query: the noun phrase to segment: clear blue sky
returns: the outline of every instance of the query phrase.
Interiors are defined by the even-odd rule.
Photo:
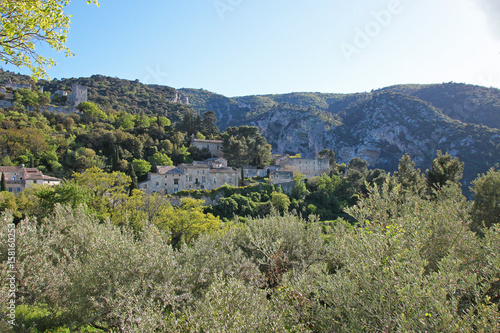
[[[48,53],[43,48],[39,51],[53,56],[59,64],[48,71],[51,78],[85,77],[98,74],[181,88],[201,88],[228,96],[296,92],[300,91],[341,93],[360,92],[400,83],[438,83],[450,81],[500,87],[500,0],[299,0],[146,0],[100,0],[100,7],[85,4],[85,0],[73,0],[66,12],[73,15],[68,43],[71,50],[78,55],[74,58],[66,58],[61,54]],[[7,69],[19,71],[16,67],[3,66]]]

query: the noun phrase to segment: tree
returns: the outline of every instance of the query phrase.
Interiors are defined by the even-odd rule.
[[[464,168],[464,163],[459,161],[458,157],[453,158],[447,152],[444,156],[441,151],[442,150],[437,150],[437,157],[432,161],[431,168],[427,170],[427,183],[429,190],[435,190],[440,188],[444,186],[447,182],[458,183],[462,177]]]
[[[170,157],[166,154],[160,152],[156,152],[150,159],[150,163],[152,164],[153,168],[157,166],[171,166],[174,164],[173,163]]]
[[[178,129],[181,131],[186,132],[189,136],[198,132],[201,127],[201,118],[199,114],[191,108],[185,108],[182,114],[181,121],[178,125]]]
[[[20,103],[24,106],[28,108],[32,107],[40,105],[39,104],[39,96],[36,92],[32,91],[29,89],[17,89],[14,93],[14,98],[16,102]]]
[[[37,53],[35,49],[36,44],[41,42],[50,46],[50,48],[58,52],[63,51],[66,56],[73,56],[68,47],[65,46],[69,29],[70,17],[64,13],[64,9],[70,2],[70,0],[19,1],[17,0],[3,0],[0,6],[0,59],[2,62],[14,65],[18,67],[26,67],[30,69],[34,78],[43,78],[47,76],[45,67],[49,67],[56,64],[52,58],[47,58]],[[98,5],[98,0],[87,0],[86,2]]]
[[[106,173],[101,169],[97,167],[92,167],[81,173],[74,172],[72,176],[76,184],[82,186],[87,192],[90,197],[90,201],[89,205],[97,214],[99,218],[104,219],[109,216],[109,215],[119,203],[126,199],[131,181],[130,177],[121,172]]]
[[[92,121],[96,121],[96,119],[103,120],[107,119],[107,115],[102,110],[101,111],[97,105],[91,102],[81,102],[77,107],[78,110],[83,114],[85,118]]]
[[[131,179],[131,183],[129,189],[129,195],[131,195],[133,191],[134,190],[138,188],[138,179],[136,174],[132,163],[129,163],[129,175]]]
[[[198,235],[207,232],[214,232],[220,228],[220,219],[209,213],[205,214],[203,211],[203,200],[198,200],[190,198],[181,198],[181,207],[175,208],[168,204],[164,205],[158,215],[154,220],[156,225],[163,229],[170,230],[172,234],[172,246],[176,247],[182,243],[191,244]]]
[[[134,170],[139,178],[141,178],[145,176],[151,169],[152,165],[148,162],[144,160],[140,159],[134,159],[132,162]]]
[[[422,175],[420,169],[415,169],[415,162],[413,162],[409,154],[407,152],[400,160],[398,166],[398,171],[394,172],[394,176],[398,184],[402,185],[402,188],[408,191],[416,191],[418,194],[424,186],[425,188],[425,180]]]
[[[475,200],[472,207],[471,214],[473,220],[476,227],[478,227],[484,224],[486,227],[490,227],[494,224],[500,222],[500,171],[495,171],[491,169],[485,174],[480,175],[477,179],[472,182],[473,187],[471,189],[474,193],[473,195]]]
[[[324,148],[326,149],[322,149],[318,154],[318,158],[321,159],[328,159],[330,163],[330,168],[335,171],[337,164],[335,160],[335,154],[332,150],[328,149]]]
[[[219,129],[217,125],[217,118],[214,111],[207,111],[203,113],[202,124],[202,130],[201,130],[204,135],[211,137],[217,136],[219,133]]]
[[[232,166],[241,167],[248,165],[260,168],[262,168],[271,161],[271,147],[260,133],[258,127],[250,126],[242,126],[240,127],[229,127],[226,132],[221,135],[223,140],[223,152],[228,161]]]
[[[4,173],[2,172],[1,176],[0,185],[0,192],[6,191],[7,190],[6,187],[6,182]]]
[[[286,212],[288,209],[290,205],[290,200],[286,194],[277,192],[272,192],[271,195],[271,202],[274,208],[275,207],[278,211],[282,212]]]

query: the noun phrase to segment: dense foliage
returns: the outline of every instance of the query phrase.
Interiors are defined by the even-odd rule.
[[[496,223],[478,233],[472,230],[471,205],[461,193],[458,184],[450,182],[428,195],[403,185],[409,182],[401,176],[389,178],[381,187],[374,185],[367,188],[367,194],[346,211],[359,222],[354,226],[339,220],[324,229],[313,217],[306,219],[286,213],[282,216],[276,212],[267,217],[249,217],[243,222],[236,220],[224,226],[214,225],[193,239],[189,235],[173,247],[177,228],[203,212],[190,213],[193,203],[183,203],[173,215],[159,196],[145,197],[138,192],[114,210],[124,216],[121,223],[97,220],[86,206],[55,205],[53,210],[41,218],[26,218],[16,225],[17,258],[16,326],[13,331],[3,316],[2,331],[57,332],[151,332],[155,331],[198,332],[216,331],[247,332],[436,331],[471,331],[494,332],[500,328],[500,288],[498,284],[500,267],[500,231]],[[4,239],[13,220],[10,211],[2,214],[0,237]],[[1,242],[2,279],[7,277],[7,244]],[[0,295],[2,310],[8,303],[8,295],[3,288]],[[139,222],[140,228],[127,227]],[[479,194],[483,191],[481,186],[474,190]],[[479,186],[487,175],[477,180]]]

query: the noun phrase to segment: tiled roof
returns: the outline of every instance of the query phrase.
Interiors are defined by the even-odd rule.
[[[214,143],[221,144],[224,142],[221,140],[211,140],[197,139],[193,139],[193,142],[196,143]]]
[[[178,168],[174,166],[158,166],[157,169],[157,173],[162,174],[184,174],[184,172]]]
[[[190,169],[195,168],[205,169],[209,169],[211,167],[207,164],[202,163],[199,163],[195,164],[181,164],[181,167]]]
[[[37,180],[54,181],[61,181],[61,179],[53,177],[38,174],[36,175],[28,175],[26,178],[26,180]]]
[[[21,172],[24,170],[20,167],[12,166],[0,166],[0,172]]]
[[[231,168],[212,168],[214,169],[210,169],[210,173],[230,173],[237,172],[237,171]]]

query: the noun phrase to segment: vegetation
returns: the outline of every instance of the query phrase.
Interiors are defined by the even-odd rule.
[[[263,332],[414,331],[498,331],[500,324],[500,290],[498,283],[500,236],[498,215],[490,216],[494,222],[488,227],[476,226],[474,208],[461,193],[459,185],[449,182],[433,191],[431,196],[414,188],[400,175],[389,177],[382,185],[367,186],[365,195],[346,211],[356,222],[353,226],[340,219],[325,227],[311,215],[308,219],[277,210],[265,217],[247,217],[244,221],[236,219],[224,226],[212,215],[202,213],[199,200],[188,199],[175,209],[159,195],[147,196],[136,190],[130,197],[123,194],[122,184],[111,185],[109,202],[118,204],[110,211],[112,217],[102,220],[92,213],[93,201],[86,205],[54,204],[52,211],[19,221],[16,226],[16,282],[16,331],[41,332],[103,332],[160,331],[195,332],[216,330],[236,332],[251,331]],[[492,171],[476,180],[474,190],[478,197],[488,197],[491,189],[483,187],[486,177],[498,178],[500,171]],[[5,238],[13,220],[12,212],[6,210],[1,216],[0,237]],[[73,186],[90,186],[103,174],[92,172],[76,180]],[[7,278],[7,242],[0,244],[1,278]],[[4,288],[0,293],[2,312],[6,313],[9,295]],[[7,323],[8,317],[2,315],[1,331],[15,331]],[[272,197],[285,199],[278,190]],[[411,165],[405,157],[400,165]]]
[[[65,45],[69,29],[70,17],[64,13],[64,8],[71,2],[67,0],[48,0],[40,2],[7,0],[2,2],[0,9],[0,61],[12,64],[18,67],[26,67],[31,70],[35,78],[42,77],[46,77],[46,68],[55,64],[54,60],[43,56],[37,53],[35,49],[35,44],[41,42],[45,43],[53,50],[58,52],[62,51],[68,56],[72,55],[70,51]],[[97,0],[87,0],[86,3],[91,3],[98,4]]]

